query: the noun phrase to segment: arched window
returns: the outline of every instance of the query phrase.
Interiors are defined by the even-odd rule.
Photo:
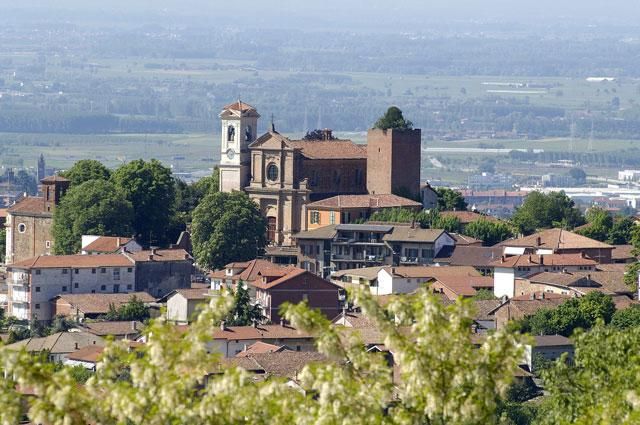
[[[227,141],[234,141],[235,135],[235,129],[233,125],[229,125],[227,129]]]
[[[247,125],[245,132],[245,140],[246,142],[250,142],[252,139],[252,129],[250,125]]]
[[[277,165],[273,163],[272,163],[268,165],[267,170],[267,179],[271,181],[276,181],[278,178],[278,170],[279,172]]]

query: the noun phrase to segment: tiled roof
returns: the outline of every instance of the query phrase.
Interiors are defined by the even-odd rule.
[[[339,321],[344,322],[339,324],[347,327],[358,328],[371,328],[376,326],[375,322],[361,312],[342,312],[332,320],[333,324],[337,325]]]
[[[328,361],[326,357],[322,354],[317,352],[303,351],[282,351],[278,352],[254,354],[248,356],[260,365],[265,374],[272,376],[286,378],[296,379],[301,370],[308,364]]]
[[[296,267],[292,266],[283,266],[277,265],[266,260],[256,259],[248,262],[248,267],[238,275],[238,278],[246,282],[253,282],[260,279],[261,276],[270,275],[270,276],[277,275],[282,276]]]
[[[614,249],[612,252],[612,260],[624,260],[636,258],[632,252],[634,248],[633,245],[614,245]]]
[[[314,239],[323,240],[332,239],[336,236],[337,232],[337,225],[328,225],[315,229],[298,233],[293,236],[297,239],[303,239],[316,240]]]
[[[306,275],[304,279],[312,281],[315,280],[327,286],[332,286],[338,289],[338,286],[312,273],[302,269],[295,267],[293,267],[286,270],[286,274],[272,281],[268,282],[263,281],[258,279],[251,282],[251,285],[264,290],[270,289],[289,281],[299,276]]]
[[[441,229],[431,229],[413,228],[409,226],[394,226],[391,232],[383,236],[383,240],[390,242],[435,242],[445,231]]]
[[[8,213],[13,215],[28,214],[35,214],[49,216],[53,216],[52,212],[47,212],[45,209],[44,201],[42,197],[33,197],[29,196],[21,199],[7,209]]]
[[[29,352],[39,352],[46,350],[53,354],[64,354],[73,352],[80,348],[91,345],[105,346],[105,342],[103,338],[86,332],[77,332],[61,332],[50,335],[46,337],[30,338],[8,345],[7,348],[14,349],[22,349],[23,347]]]
[[[578,266],[582,265],[587,266],[594,266],[598,263],[596,261],[580,254],[552,254],[544,255],[526,254],[507,257],[503,259],[501,258],[490,263],[495,267],[500,267],[511,268],[521,266]]]
[[[491,263],[497,259],[500,259],[503,251],[503,247],[489,247],[467,246],[456,246],[454,249],[452,254],[447,258],[438,258],[435,260],[447,262],[453,266],[461,266],[486,267],[493,266]]]
[[[24,269],[61,268],[88,268],[111,267],[131,267],[134,263],[130,259],[123,255],[119,254],[105,254],[103,255],[42,255],[11,264],[9,268]]]
[[[176,293],[182,295],[185,299],[190,300],[204,300],[209,298],[208,293],[209,295],[209,289],[193,288],[185,288],[183,289],[177,289],[172,293]]]
[[[70,360],[79,361],[89,363],[97,363],[102,354],[104,350],[104,346],[93,345],[89,345],[67,355],[67,359]]]
[[[97,252],[112,253],[117,251],[121,247],[125,245],[132,240],[132,238],[126,237],[104,236],[99,236],[98,238],[83,248],[84,251],[91,252]]]
[[[135,297],[144,303],[148,303],[155,302],[155,298],[145,292],[133,292],[131,293],[119,293],[89,294],[72,294],[60,295],[55,299],[68,303],[82,312],[86,314],[106,314],[109,310],[111,304],[117,308],[121,305],[125,304]]]
[[[394,267],[392,271],[396,275],[409,278],[417,278],[428,277],[437,278],[460,277],[479,277],[483,276],[474,268],[469,266],[444,266],[440,267],[436,266],[407,266],[403,267]]]
[[[564,336],[558,335],[541,335],[537,336],[534,336],[534,347],[545,347],[562,346],[573,345],[572,341],[568,338]]]
[[[271,344],[266,343],[261,341],[257,341],[249,346],[247,349],[237,354],[235,357],[246,357],[251,355],[283,351],[288,349],[284,346],[279,346]]]
[[[239,100],[237,101],[232,103],[225,106],[224,107],[223,109],[228,109],[237,111],[241,112],[250,111],[256,111],[256,109],[252,106]]]
[[[475,307],[476,311],[474,315],[474,319],[479,320],[495,320],[495,316],[490,313],[502,303],[502,301],[498,299],[494,300],[475,300],[473,303]]]
[[[82,327],[86,329],[87,332],[100,336],[111,336],[134,335],[140,334],[144,328],[144,324],[138,321],[103,321],[101,322],[86,322],[82,324]],[[133,328],[135,323],[135,329]]]
[[[481,276],[446,275],[433,278],[437,281],[450,290],[458,296],[472,296],[476,295],[478,289],[482,288],[487,289],[492,289],[494,285],[493,277],[487,276]]]
[[[344,276],[355,276],[364,278],[368,280],[376,279],[380,270],[388,266],[373,266],[371,267],[366,267],[354,269],[348,269],[336,271],[331,274],[331,279],[338,279]]]
[[[525,247],[529,247],[558,250],[568,249],[613,248],[612,246],[596,240],[559,228],[554,228],[541,231],[525,237],[517,239],[508,240],[498,244],[502,246]]]
[[[537,293],[518,296],[512,298],[505,303],[499,306],[490,313],[493,313],[507,304],[514,310],[520,312],[522,316],[534,315],[539,310],[545,308],[552,309],[562,304],[572,298],[571,296],[558,294],[537,292]]]
[[[376,195],[365,194],[361,195],[340,195],[314,202],[307,205],[307,208],[375,208],[414,207],[421,207],[422,203],[391,194],[384,194]]]
[[[450,236],[454,239],[456,246],[458,246],[481,245],[482,241],[478,239],[468,236],[457,233],[449,233]]]
[[[48,176],[42,179],[41,182],[44,183],[66,182],[70,182],[70,180],[58,175],[51,175],[53,176]]]
[[[288,142],[294,148],[300,150],[302,155],[309,159],[367,159],[367,154],[366,147],[354,143],[348,140],[314,141],[297,140]]]
[[[312,336],[304,331],[300,331],[288,325],[259,325],[255,327],[251,326],[230,326],[223,329],[216,329],[213,334],[213,339],[238,340],[252,340],[275,339],[287,339],[312,338]]]
[[[483,219],[492,222],[497,222],[501,221],[497,218],[492,216],[486,215],[471,211],[443,211],[439,213],[443,217],[454,217],[458,219],[462,225],[466,224]]]
[[[150,250],[145,250],[132,253],[126,253],[127,256],[138,262],[152,262],[175,261],[191,261],[191,256],[183,249],[158,249],[154,252]]]

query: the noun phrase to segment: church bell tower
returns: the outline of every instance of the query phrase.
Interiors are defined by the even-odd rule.
[[[220,173],[220,191],[227,192],[244,190],[249,184],[250,178],[250,153],[248,147],[256,139],[257,121],[260,116],[254,107],[239,100],[224,107],[219,116],[221,120],[221,156],[219,169]]]

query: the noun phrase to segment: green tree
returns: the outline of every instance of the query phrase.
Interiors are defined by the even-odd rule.
[[[597,240],[605,242],[607,240],[613,226],[613,219],[607,211],[600,207],[593,207],[586,211],[585,217],[588,224],[585,228],[576,232],[582,235]]]
[[[614,222],[608,234],[607,243],[616,245],[623,244],[627,244],[631,243],[632,237],[632,232],[635,226],[634,220],[629,217],[617,217]]]
[[[211,269],[217,269],[232,261],[245,261],[253,259],[262,252],[266,244],[266,222],[255,203],[244,192],[235,192],[229,193],[219,192],[208,194],[193,212],[192,239],[194,255],[199,266]]]
[[[374,125],[374,128],[379,129],[385,130],[390,129],[407,130],[411,130],[413,127],[413,122],[404,119],[402,111],[396,106],[390,106],[384,115],[378,119]]]
[[[54,212],[52,232],[55,241],[54,250],[56,254],[70,254],[77,253],[81,247],[81,236],[87,234],[111,236],[130,235],[132,231],[133,208],[122,192],[109,182],[102,180],[91,180],[77,186],[70,188]]]
[[[89,180],[109,180],[112,172],[100,162],[96,160],[86,159],[75,162],[70,169],[61,174],[61,175],[71,181],[71,186],[77,186]]]
[[[430,225],[431,228],[438,229],[443,229],[448,232],[452,232],[456,233],[460,231],[461,227],[460,221],[457,217],[449,215],[444,215],[438,214],[432,218]]]
[[[636,261],[629,264],[625,267],[624,282],[635,294],[638,290],[638,276],[640,272],[640,262]]]
[[[636,305],[632,305],[624,309],[618,310],[613,314],[611,321],[611,326],[617,329],[622,330],[640,327],[640,308]]]
[[[150,314],[149,310],[142,300],[138,299],[135,295],[126,303],[121,305],[117,308],[112,304],[110,304],[108,313],[102,319],[109,321],[143,321],[149,318]]]
[[[225,323],[230,326],[248,326],[256,323],[260,323],[263,318],[260,306],[252,301],[246,285],[243,281],[239,281],[234,292],[234,303],[233,307],[226,316]]]
[[[513,236],[513,233],[510,226],[503,222],[492,222],[483,218],[467,224],[464,230],[464,234],[466,235],[483,241],[483,246],[492,246]]]
[[[497,299],[492,290],[483,288],[478,290],[477,290],[476,294],[473,297],[474,300],[495,300]]]
[[[35,177],[24,170],[19,170],[15,176],[15,185],[21,192],[25,192],[29,195],[35,195],[38,190],[38,183]]]
[[[522,234],[530,234],[541,228],[561,227],[571,229],[584,223],[584,218],[572,200],[566,196],[565,192],[553,192],[546,194],[535,191],[528,194],[522,206],[518,207],[512,217],[512,222]]]
[[[466,210],[468,206],[461,193],[455,190],[442,187],[436,188],[436,190],[438,197],[438,209],[441,211],[462,211]]]
[[[539,415],[539,424],[567,425],[572,424],[584,425],[591,424],[635,424],[640,422],[639,396],[640,380],[640,328],[634,328],[623,331],[600,325],[588,332],[579,334],[574,340],[575,352],[573,362],[557,361],[553,367],[543,373],[545,389],[548,393],[542,405],[543,414]]]
[[[0,264],[4,263],[5,259],[6,251],[6,230],[4,227],[0,227]]]
[[[164,166],[157,160],[145,161],[140,159],[128,163],[118,168],[112,175],[112,180],[116,187],[120,189],[133,208],[133,227],[140,241],[144,244],[151,244],[166,245],[177,236],[170,231],[175,223],[175,183],[172,177],[170,169]]]

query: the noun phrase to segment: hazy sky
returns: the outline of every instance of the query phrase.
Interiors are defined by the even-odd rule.
[[[268,27],[291,26],[303,28],[329,26],[334,27],[373,27],[402,29],[403,25],[417,27],[432,21],[476,20],[480,21],[545,22],[569,20],[587,23],[618,22],[634,25],[640,21],[640,0],[323,0],[319,2],[300,0],[107,0],[99,1],[87,0],[0,0],[0,16],[3,10],[28,10],[39,16],[67,16],[70,20],[87,15],[99,16],[105,12],[123,18],[143,15],[168,20],[189,16],[201,21],[208,20],[213,24],[227,23],[235,25],[256,25]]]

